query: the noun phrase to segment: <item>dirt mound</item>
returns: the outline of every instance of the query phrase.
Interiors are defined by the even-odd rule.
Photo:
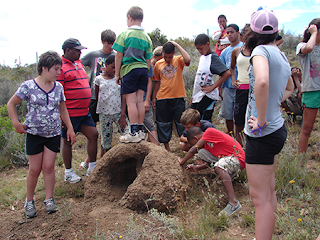
[[[85,185],[85,198],[95,198],[99,196],[107,200],[112,201],[119,200],[120,205],[125,206],[133,210],[140,211],[146,211],[149,209],[154,208],[164,212],[168,212],[175,208],[178,200],[180,199],[180,194],[185,192],[186,184],[182,169],[179,165],[175,156],[159,146],[143,141],[138,144],[134,143],[126,144],[119,144],[106,153],[97,163]]]

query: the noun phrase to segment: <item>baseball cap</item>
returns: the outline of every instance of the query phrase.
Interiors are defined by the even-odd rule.
[[[86,47],[82,46],[79,40],[72,38],[67,39],[64,43],[63,42],[62,49],[65,50],[68,48],[73,48],[81,50],[82,49],[87,49]]]
[[[262,9],[253,14],[251,18],[250,24],[251,30],[260,34],[272,34],[278,31],[278,20],[273,11]]]

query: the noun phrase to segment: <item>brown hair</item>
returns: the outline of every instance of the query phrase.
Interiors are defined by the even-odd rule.
[[[201,118],[200,112],[199,111],[195,109],[189,108],[190,109],[185,110],[182,115],[180,121],[181,124],[184,125],[190,124],[195,125],[198,123],[196,122],[200,122]]]

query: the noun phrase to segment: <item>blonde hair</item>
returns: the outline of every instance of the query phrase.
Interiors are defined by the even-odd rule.
[[[184,125],[190,124],[195,125],[198,123],[196,122],[200,122],[201,118],[200,112],[199,111],[195,109],[189,108],[190,109],[185,110],[182,115],[180,121],[181,124]]]

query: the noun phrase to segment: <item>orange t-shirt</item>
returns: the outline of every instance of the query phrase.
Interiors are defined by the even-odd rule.
[[[160,81],[160,87],[157,94],[157,100],[165,99],[178,98],[186,97],[184,82],[182,74],[184,66],[185,66],[183,58],[180,54],[179,56],[174,56],[170,65],[169,65],[162,59],[157,62],[154,69],[154,78],[156,81]]]

